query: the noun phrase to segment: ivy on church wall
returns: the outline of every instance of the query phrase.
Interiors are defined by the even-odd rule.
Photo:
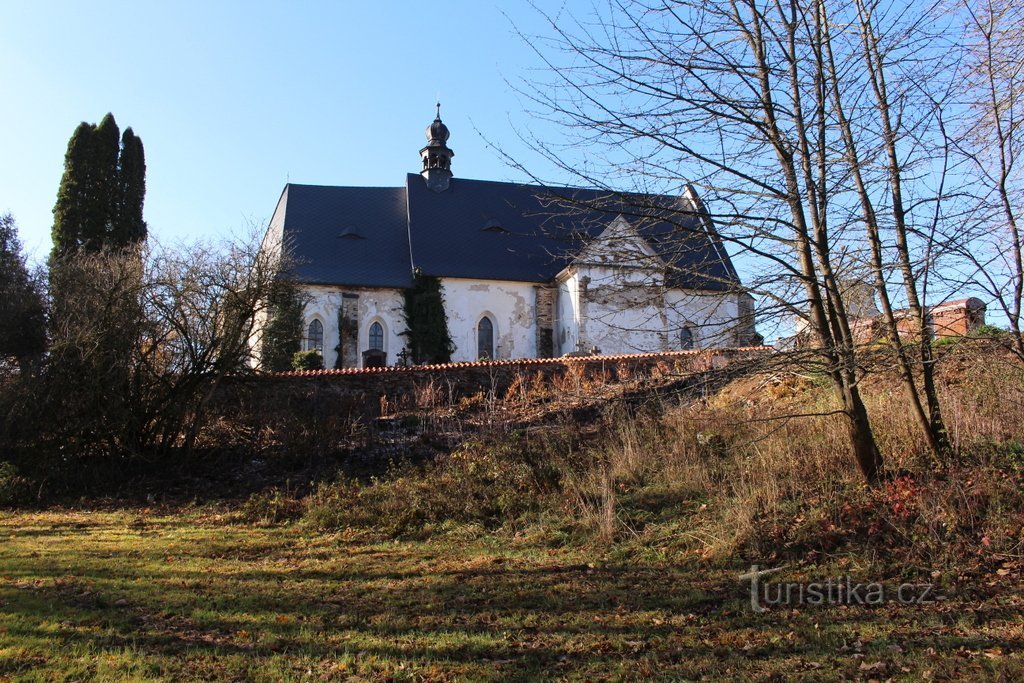
[[[300,351],[303,337],[303,312],[307,298],[295,283],[280,275],[275,281],[268,300],[268,320],[263,330],[261,354],[263,369],[273,372],[292,370],[292,357]]]
[[[405,290],[403,309],[407,330],[401,334],[407,337],[409,349],[414,363],[449,363],[455,347],[450,336],[444,302],[440,278],[423,275],[420,269],[415,269],[413,288]]]
[[[337,355],[334,367],[339,369],[345,367],[345,362],[346,350],[353,345],[357,345],[358,327],[358,320],[349,313],[344,305],[338,307],[339,344],[337,348]]]

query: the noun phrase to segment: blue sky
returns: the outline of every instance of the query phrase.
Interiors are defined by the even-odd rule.
[[[522,179],[486,142],[494,141],[526,159],[515,132],[526,124],[544,136],[544,126],[527,120],[520,101],[506,82],[527,79],[538,63],[531,49],[514,34],[513,23],[528,33],[543,30],[526,2],[473,1],[368,3],[364,2],[108,2],[2,0],[0,8],[0,210],[13,212],[30,255],[39,260],[49,251],[53,207],[69,136],[80,121],[98,122],[109,110],[123,128],[130,125],[145,143],[148,170],[145,214],[151,235],[164,242],[230,236],[251,223],[266,222],[285,182],[349,185],[397,185],[419,166],[418,153],[440,92],[443,118],[450,128],[456,176],[499,180]]]

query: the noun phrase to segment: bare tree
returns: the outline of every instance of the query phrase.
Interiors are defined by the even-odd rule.
[[[940,465],[951,451],[936,384],[930,299],[979,284],[996,298],[1010,320],[1018,353],[1024,358],[1020,324],[1024,275],[1016,211],[1022,191],[1017,161],[1022,129],[1018,121],[1024,22],[1020,10],[1001,0],[967,8],[968,26],[943,5],[871,0],[775,0],[761,4],[753,0],[614,0],[595,6],[589,16],[548,15],[551,37],[529,37],[552,77],[522,89],[538,115],[565,125],[571,142],[559,148],[533,137],[533,146],[564,172],[609,191],[632,181],[642,196],[699,189],[708,201],[699,208],[715,221],[717,237],[731,247],[746,274],[746,289],[762,299],[759,321],[788,317],[813,348],[847,416],[853,454],[866,479],[876,480],[882,463],[858,389],[875,322],[858,319],[862,296],[850,284],[869,277],[881,310],[881,353],[889,353],[931,454]],[[972,110],[984,123],[969,136],[955,136],[963,92],[972,92]],[[1005,228],[991,250],[980,249],[997,214]],[[989,188],[979,206],[970,204],[979,186]],[[951,276],[966,260],[970,277]],[[964,153],[978,171],[965,172]],[[964,62],[972,75],[965,90]]]
[[[954,55],[934,48],[935,12],[922,7],[898,6],[866,0],[855,0],[852,6],[839,6],[838,12],[849,14],[834,26],[828,2],[817,0],[831,104],[841,135],[852,184],[860,205],[856,219],[863,224],[868,250],[867,260],[897,369],[905,387],[911,410],[922,428],[932,454],[941,461],[951,450],[935,385],[928,309],[923,301],[942,211],[947,150],[942,124],[943,104],[949,101],[950,77],[943,77]],[[889,270],[897,272],[909,315],[897,316],[889,290]],[[910,330],[900,331],[901,317],[913,322]],[[919,352],[918,364],[911,357],[907,342]],[[915,241],[921,256],[911,255]],[[834,41],[833,32],[848,34]],[[915,366],[920,370],[921,386],[915,375]],[[841,63],[834,54],[838,42]],[[893,252],[891,263],[885,252]]]
[[[151,396],[145,417],[147,448],[155,446],[162,451],[176,445],[191,449],[209,400],[226,376],[250,371],[255,365],[253,354],[260,346],[261,321],[266,315],[274,292],[280,287],[278,276],[281,261],[261,250],[255,233],[244,240],[218,245],[196,245],[185,248],[160,250],[150,258],[143,296],[144,317],[147,323],[146,335],[140,340],[138,369],[143,391],[147,386],[159,388]]]
[[[883,463],[859,389],[858,345],[847,310],[842,281],[857,221],[851,218],[850,172],[830,107],[829,74],[823,51],[827,35],[818,7],[795,2],[758,3],[737,0],[732,2],[614,2],[591,23],[551,17],[555,44],[538,47],[558,80],[531,90],[529,96],[542,109],[577,132],[581,143],[614,148],[616,173],[638,175],[651,184],[678,182],[686,177],[703,192],[722,239],[742,253],[740,258],[759,269],[747,286],[777,309],[804,321],[823,371],[830,379],[846,419],[852,453],[863,476],[871,483],[879,478]],[[597,174],[584,164],[578,174],[592,184]],[[551,159],[564,159],[559,151],[540,145]],[[559,61],[547,48],[554,48],[569,58]]]
[[[974,182],[979,191],[969,195],[974,200],[971,239],[964,241],[960,253],[967,267],[962,282],[976,286],[990,296],[1009,324],[1012,351],[1024,361],[1024,334],[1021,323],[1022,301],[1024,294],[1024,245],[1018,218],[1024,191],[1024,178],[1020,164],[1024,136],[1024,8],[1006,0],[983,0],[979,3],[964,2],[957,7],[957,16],[963,20],[966,56],[961,83],[965,98],[966,112],[956,140],[957,151],[968,161],[975,175]]]
[[[226,376],[249,371],[253,366],[252,351],[259,346],[259,323],[276,282],[279,263],[259,248],[259,241],[254,237],[226,244],[154,249],[140,255],[135,249],[71,255],[53,263],[50,282],[63,293],[52,312],[51,343],[39,399],[54,422],[40,432],[51,436],[62,448],[77,455],[164,455],[173,450],[186,452],[192,449],[209,400]]]

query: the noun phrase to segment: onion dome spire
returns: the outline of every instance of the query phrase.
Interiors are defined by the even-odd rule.
[[[423,165],[421,174],[426,183],[428,188],[436,192],[442,192],[448,189],[452,177],[451,168],[451,159],[454,155],[453,151],[447,147],[447,141],[450,135],[448,127],[442,122],[440,114],[440,102],[438,102],[435,120],[426,129],[425,134],[428,141],[426,146],[420,150]]]

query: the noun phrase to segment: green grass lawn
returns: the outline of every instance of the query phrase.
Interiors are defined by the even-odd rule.
[[[754,614],[736,568],[677,567],[658,561],[616,561],[599,549],[546,547],[539,539],[508,534],[460,541],[452,535],[423,542],[380,542],[353,535],[313,533],[300,524],[268,528],[240,525],[207,511],[152,516],[139,511],[93,512],[63,510],[39,513],[0,513],[0,680],[625,680],[871,680],[1019,680],[1024,677],[1024,601],[1019,576],[996,576],[992,585],[960,591],[933,605],[787,609]],[[839,572],[839,564],[813,571]]]

